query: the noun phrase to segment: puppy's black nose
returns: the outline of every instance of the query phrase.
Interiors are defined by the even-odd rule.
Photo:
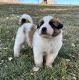
[[[44,26],[42,29],[42,32],[46,32],[47,30],[46,26],[45,28]]]

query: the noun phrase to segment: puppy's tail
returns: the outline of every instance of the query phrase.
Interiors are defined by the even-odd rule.
[[[21,16],[19,20],[19,25],[23,25],[25,23],[32,23],[33,25],[33,21],[30,15],[26,14],[25,14],[21,15]]]

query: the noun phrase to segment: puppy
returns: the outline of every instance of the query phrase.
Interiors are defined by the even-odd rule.
[[[34,26],[33,21],[31,17],[27,14],[24,14],[20,17],[19,22],[20,26],[21,25],[18,30],[16,35],[14,47],[14,57],[19,57],[20,51],[20,50],[22,47],[23,43],[24,45],[25,40],[29,46],[32,47],[32,40],[33,34],[35,30],[35,24]]]
[[[62,32],[63,24],[59,21],[53,17],[51,16],[46,16],[42,18],[39,23],[37,27],[38,28],[35,32],[33,36],[33,43],[32,41],[33,49],[34,59],[36,67],[36,69],[34,66],[34,70],[38,70],[40,66],[41,67],[43,63],[43,57],[46,56],[45,58],[46,62],[46,64],[48,67],[52,67],[52,62],[53,64],[54,60],[58,54],[58,53],[62,46]]]

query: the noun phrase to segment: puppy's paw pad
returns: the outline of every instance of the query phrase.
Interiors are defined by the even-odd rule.
[[[35,71],[35,72],[39,70],[39,67],[35,67],[34,66],[33,71]]]

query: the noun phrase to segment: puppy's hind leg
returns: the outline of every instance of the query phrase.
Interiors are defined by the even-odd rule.
[[[14,48],[14,57],[19,57],[20,51],[21,48],[25,40],[25,35],[23,31],[23,28],[20,27],[18,30],[18,32],[17,32],[15,41]]]

